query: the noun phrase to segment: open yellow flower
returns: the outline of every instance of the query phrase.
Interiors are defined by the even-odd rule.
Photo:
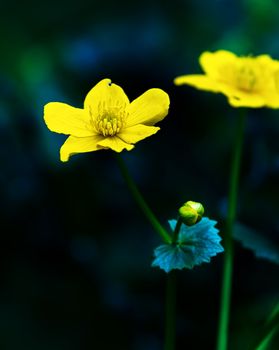
[[[111,83],[110,79],[104,79],[90,90],[85,99],[83,109],[73,107],[67,104],[56,102],[51,102],[45,105],[44,110],[44,119],[49,129],[55,132],[70,135],[60,149],[60,159],[64,162],[68,161],[69,157],[74,154],[95,151],[103,149],[112,149],[113,151],[120,152],[125,149],[130,150],[134,148],[134,144],[143,139],[156,133],[161,128],[152,126],[161,120],[167,115],[169,106],[169,96],[162,89],[150,89],[130,103],[128,98],[120,86]]]
[[[228,51],[220,50],[213,53],[209,52],[202,53],[199,59],[200,65],[206,74],[194,75],[186,75],[177,77],[174,81],[176,85],[187,84],[202,90],[210,91],[216,93],[222,93],[226,95],[231,106],[236,107],[247,107],[258,108],[264,106],[274,108],[279,108],[279,61],[273,60],[269,55],[262,55],[255,57],[250,56],[244,57],[239,57]]]

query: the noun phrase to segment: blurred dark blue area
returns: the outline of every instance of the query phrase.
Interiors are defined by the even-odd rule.
[[[150,88],[159,87],[169,93],[171,101],[170,115],[160,123],[161,130],[157,135],[138,143],[133,151],[122,153],[125,161],[148,202],[163,223],[176,216],[177,208],[187,200],[203,201],[208,216],[218,220],[221,231],[226,208],[229,170],[236,115],[238,111],[229,107],[224,97],[173,85],[173,79],[178,75],[199,72],[198,57],[203,50],[229,49],[239,54],[256,54],[267,53],[279,60],[279,7],[275,0],[188,0],[126,2],[68,1],[28,2],[1,2],[0,9],[1,55],[0,62],[0,193],[1,243],[0,266],[1,276],[0,299],[0,350],[71,350],[104,349],[161,350],[163,343],[165,274],[150,267],[153,250],[160,242],[132,199],[119,173],[113,153],[104,151],[73,156],[66,165],[59,160],[59,149],[66,137],[48,131],[42,119],[44,103],[58,101],[81,107],[86,94],[100,79],[109,78],[123,88],[131,100]],[[239,217],[242,222],[256,229],[279,246],[279,184],[279,110],[249,110],[240,190]],[[247,350],[254,344],[268,314],[279,297],[278,266],[255,258],[252,253],[236,244],[236,251],[231,328],[231,349]],[[187,271],[180,272],[178,278],[178,349],[214,349],[218,317],[222,256],[218,256],[209,264]]]

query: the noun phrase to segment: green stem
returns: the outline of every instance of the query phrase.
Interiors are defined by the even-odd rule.
[[[165,243],[171,244],[175,244],[177,239],[182,222],[180,218],[178,221],[172,238],[167,231],[163,228],[151,210],[146,203],[133,180],[122,158],[117,154],[116,156],[117,162],[123,177],[135,200],[144,213],[151,223],[156,232],[161,236]],[[166,299],[166,303],[165,330],[165,350],[175,350],[175,328],[176,330],[175,321],[176,297],[176,275],[174,270],[167,275]]]
[[[168,232],[167,232],[159,222],[151,210],[146,203],[129,173],[129,172],[124,161],[123,160],[120,155],[116,154],[116,156],[117,162],[123,177],[129,189],[135,200],[145,215],[149,220],[154,229],[161,237],[164,241],[166,243],[170,244],[172,241],[172,239]]]
[[[265,322],[264,330],[259,338],[258,342],[257,343],[258,345],[253,349],[258,350],[266,350],[270,348],[270,345],[273,339],[273,337],[279,330],[279,301],[275,306]]]
[[[275,318],[277,318],[278,315],[279,317],[279,302],[277,302],[277,303],[273,309],[266,322],[266,325],[268,325],[274,322]]]
[[[270,346],[274,336],[279,330],[279,326],[278,324],[274,326],[269,332],[262,340],[258,346],[257,346],[255,350],[266,350],[270,349]]]
[[[176,327],[176,271],[172,271],[167,275],[166,298],[166,302],[165,313],[166,311],[165,320],[165,343],[164,350],[175,350]],[[179,217],[177,221],[172,239],[172,244],[176,244],[178,236],[182,223],[182,219]]]
[[[241,109],[238,117],[236,131],[235,143],[230,176],[230,182],[228,204],[228,212],[226,226],[226,233],[224,239],[224,259],[223,274],[221,294],[221,301],[218,332],[217,345],[218,350],[227,350],[228,336],[229,322],[231,298],[231,291],[233,267],[233,227],[236,216],[237,200],[239,179],[240,167],[244,135],[245,117],[245,110]]]
[[[173,350],[175,349],[176,327],[176,273],[175,271],[171,271],[171,272],[167,274],[166,296],[165,319],[165,337],[164,350]]]
[[[172,240],[173,241],[171,242],[175,244],[177,241],[181,226],[183,222],[181,217],[179,217],[176,224]]]

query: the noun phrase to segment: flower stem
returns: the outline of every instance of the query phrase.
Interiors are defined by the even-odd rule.
[[[265,350],[269,349],[275,334],[279,331],[279,301],[275,306],[265,322],[264,330],[259,339],[255,348],[255,350]]]
[[[262,340],[259,345],[254,349],[256,350],[266,350],[270,349],[270,346],[273,339],[275,335],[279,330],[279,324],[278,324],[274,326],[269,332]]]
[[[181,226],[183,222],[181,217],[179,217],[176,224],[172,240],[172,242],[174,245],[177,241]]]
[[[182,222],[181,218],[178,219],[173,236],[173,237],[163,228],[151,210],[146,203],[133,180],[127,168],[125,163],[120,155],[116,154],[117,162],[123,177],[127,185],[135,200],[144,213],[151,223],[156,232],[160,235],[164,242],[168,244],[175,244],[177,240],[179,232]],[[176,275],[174,271],[171,271],[167,276],[166,296],[165,323],[165,343],[164,350],[175,350],[175,334],[176,324],[175,320],[176,298]]]
[[[176,273],[175,271],[171,271],[171,272],[167,274],[166,296],[165,319],[165,339],[164,350],[173,350],[175,349],[176,327]]]
[[[175,350],[176,326],[176,271],[172,271],[167,274],[166,296],[165,319],[165,339],[164,350]],[[176,243],[182,223],[182,219],[180,217],[177,221],[172,239],[172,244],[176,244]]]
[[[132,195],[139,206],[142,210],[145,215],[149,220],[155,231],[160,235],[164,242],[170,244],[172,241],[172,239],[168,232],[166,231],[157,219],[149,207],[146,203],[138,189],[129,172],[124,161],[123,160],[120,155],[116,154],[116,156],[117,162],[123,177]]]
[[[236,130],[234,151],[232,161],[230,177],[227,220],[226,225],[226,233],[224,239],[224,259],[223,274],[221,294],[221,301],[218,332],[217,345],[217,350],[226,350],[228,341],[229,319],[230,314],[231,294],[233,266],[233,228],[236,216],[237,202],[238,188],[240,168],[244,135],[245,119],[245,110],[241,108],[238,116]]]
[[[267,326],[268,325],[274,322],[274,321],[278,316],[278,321],[279,319],[279,302],[277,302],[277,303],[273,309],[266,322]]]

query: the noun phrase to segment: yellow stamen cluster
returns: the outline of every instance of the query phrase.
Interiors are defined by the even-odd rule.
[[[238,67],[237,66],[236,79],[236,85],[238,89],[248,92],[255,91],[256,89],[256,85],[259,77],[257,73],[258,73],[256,67],[254,67],[248,62],[247,62]]]
[[[120,132],[124,125],[127,118],[126,105],[120,105],[117,100],[114,104],[109,103],[107,104],[103,103],[99,103],[98,110],[98,116],[93,119],[94,125],[97,131],[104,136],[113,136]]]
[[[119,132],[121,128],[122,124],[121,121],[116,118],[116,117],[108,115],[103,116],[103,119],[98,122],[97,123],[97,128],[100,133],[104,135],[102,136],[113,136]]]
[[[264,74],[263,67],[260,66],[258,62],[254,62],[252,58],[248,57],[248,58],[243,57],[239,61],[232,64],[225,63],[219,67],[218,72],[218,81],[222,82],[229,85],[233,85],[235,87],[239,90],[246,92],[251,92],[259,90],[259,85],[262,79],[262,75]]]

